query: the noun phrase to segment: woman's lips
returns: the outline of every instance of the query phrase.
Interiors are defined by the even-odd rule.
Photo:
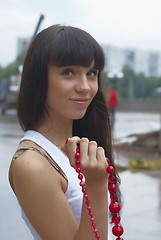
[[[83,105],[87,103],[89,99],[85,98],[87,99],[70,99],[73,103]]]

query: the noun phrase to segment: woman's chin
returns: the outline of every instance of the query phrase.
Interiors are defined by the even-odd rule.
[[[72,119],[77,120],[78,120],[84,117],[85,113],[85,112],[81,114],[79,114]]]

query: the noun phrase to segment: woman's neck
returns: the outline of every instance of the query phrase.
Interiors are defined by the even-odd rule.
[[[61,148],[64,144],[68,138],[72,136],[72,127],[73,121],[71,120],[65,119],[57,120],[55,117],[54,120],[53,120],[49,118],[44,120],[43,120],[40,125],[36,130],[46,137],[49,140],[53,143],[58,147]]]

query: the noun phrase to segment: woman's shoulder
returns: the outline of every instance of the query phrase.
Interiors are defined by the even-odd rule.
[[[27,182],[28,185],[32,184],[33,181],[36,181],[36,179],[39,179],[46,174],[47,171],[49,171],[49,167],[47,161],[44,161],[43,157],[35,152],[33,151],[28,150],[27,148],[25,149],[21,147],[16,151],[16,152],[13,158],[11,168],[12,173],[13,183],[16,183],[20,182],[24,184]]]
[[[30,186],[31,188],[33,184],[37,184],[37,188],[40,184],[45,184],[42,182],[45,178],[47,183],[51,181],[51,179],[53,183],[55,178],[55,180],[60,180],[61,182],[60,176],[57,172],[45,158],[44,156],[47,156],[44,150],[37,146],[33,143],[29,141],[26,142],[21,144],[20,143],[19,147],[13,157],[12,163],[10,167],[11,176],[13,188],[15,189],[15,185],[19,186],[18,187],[18,188],[22,188],[22,186],[26,187]],[[41,153],[43,154],[38,154]]]
[[[45,166],[46,162],[47,161],[43,161],[44,155],[43,157],[43,153],[45,156],[45,151],[33,142],[29,140],[25,140],[27,141],[20,142],[19,146],[16,151],[14,155],[12,160],[14,163],[14,167],[27,169],[29,170],[30,168],[34,170],[35,171],[40,170],[40,168]]]

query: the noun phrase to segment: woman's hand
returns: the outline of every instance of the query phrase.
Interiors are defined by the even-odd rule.
[[[76,167],[75,160],[75,154],[78,147],[79,145],[80,153],[80,159],[82,173],[84,176],[86,180],[86,182],[94,184],[98,184],[102,183],[106,181],[107,183],[107,179],[108,175],[106,171],[108,164],[106,160],[104,149],[96,145],[98,144],[94,141],[90,141],[86,138],[72,137],[71,138],[70,137],[65,145],[64,150],[68,157],[70,162],[71,166],[75,168]]]

